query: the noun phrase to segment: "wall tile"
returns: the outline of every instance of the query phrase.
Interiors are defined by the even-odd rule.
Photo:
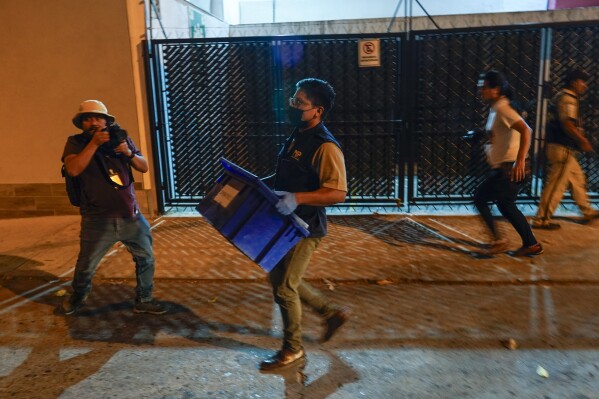
[[[55,183],[45,184],[38,183],[34,184],[0,184],[0,218],[36,217],[41,216],[66,215],[75,215],[79,214],[79,208],[71,205],[67,196],[64,183]],[[135,182],[136,194],[141,211],[148,217],[156,216],[149,214],[150,208],[148,202],[148,191],[143,189],[143,182]]]
[[[30,197],[0,197],[0,210],[35,210],[35,202],[34,198]]]
[[[0,218],[15,218],[32,217],[49,216],[53,216],[55,215],[53,211],[45,210],[8,210],[0,209]]]
[[[46,196],[50,196],[52,191],[51,185],[47,184],[37,184],[15,184],[14,187],[15,196],[20,197],[29,197]]]
[[[7,197],[14,196],[14,185],[10,184],[0,184],[0,197]]]

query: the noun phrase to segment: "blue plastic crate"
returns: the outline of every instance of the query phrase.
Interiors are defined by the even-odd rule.
[[[220,161],[224,168],[224,173],[217,181],[203,200],[195,208],[226,238],[242,252],[268,272],[272,270],[276,265],[300,239],[308,236],[307,224],[295,214],[284,216],[276,210],[275,205],[279,199],[276,194],[265,185],[258,177],[222,157]]]

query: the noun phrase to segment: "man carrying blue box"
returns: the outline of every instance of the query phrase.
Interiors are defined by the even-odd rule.
[[[308,223],[310,235],[300,240],[278,264],[269,273],[275,302],[279,305],[284,325],[283,348],[260,364],[260,370],[268,371],[305,364],[305,352],[302,345],[301,320],[303,302],[323,316],[325,327],[322,342],[327,342],[347,320],[350,313],[349,308],[334,306],[328,298],[304,281],[303,277],[313,253],[327,232],[327,221],[325,207],[344,201],[347,191],[346,173],[343,154],[338,142],[322,122],[334,104],[335,92],[328,82],[313,77],[297,81],[295,95],[289,99],[288,117],[295,128],[278,155],[277,169],[274,178],[274,188],[280,199],[276,206],[277,210],[285,216],[293,212]]]

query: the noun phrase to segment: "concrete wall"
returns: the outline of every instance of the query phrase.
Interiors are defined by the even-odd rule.
[[[156,216],[156,194],[154,185],[144,68],[142,41],[146,37],[143,0],[0,0],[0,149],[0,218],[78,213],[68,202],[60,173],[60,159],[67,136],[78,132],[70,121],[80,102],[87,99],[100,99],[129,133],[150,162],[150,173],[135,174],[138,197],[143,211],[150,216]],[[290,34],[333,34],[385,32],[390,19],[337,21],[239,26],[231,27],[230,36],[254,36]],[[446,16],[434,18],[443,28],[502,25],[537,22],[599,20],[599,8],[547,12],[456,16]],[[428,18],[413,19],[413,29],[431,29]],[[401,32],[405,24],[399,18],[393,25],[391,32]]]
[[[67,137],[78,132],[70,121],[82,100],[100,98],[151,161],[147,124],[141,44],[145,31],[143,2],[136,0],[28,0],[10,1],[2,0],[0,4],[0,49],[1,53],[0,74],[0,146],[3,150],[0,159],[0,217],[77,213],[78,209],[70,206],[64,193],[60,171],[60,160]],[[144,192],[152,189],[152,178],[147,175],[135,174],[141,204],[146,212],[153,212],[155,195]]]
[[[422,8],[413,0],[402,1],[398,9],[398,0],[378,0],[374,1],[354,0],[305,0],[297,1],[275,0],[239,0],[239,24],[271,23],[283,23],[328,20],[347,20],[391,18],[397,8],[397,16],[411,15],[415,17],[426,15]],[[434,1],[420,1],[429,14],[434,16],[449,15],[471,14],[476,13],[481,14],[503,12],[517,12],[547,10],[547,0],[468,0]],[[410,4],[412,8],[410,13]]]
[[[231,37],[295,35],[344,34],[355,34],[386,33],[388,28],[391,33],[405,32],[407,19],[398,16],[392,23],[390,18],[346,20],[300,22],[296,23],[273,23],[238,25],[231,25],[229,29]],[[434,19],[441,29],[466,28],[517,25],[540,23],[589,21],[599,20],[599,7],[563,10],[530,12],[520,12],[481,14],[447,15],[435,16]],[[414,17],[411,21],[411,30],[436,30],[435,25],[426,17]]]
[[[229,25],[221,19],[222,15],[222,0],[187,1],[183,0],[160,0],[159,7],[160,22],[156,17],[156,11],[153,9],[153,14],[151,30],[153,39],[169,39],[188,38],[192,37],[190,29],[190,20],[192,13],[201,14],[201,23],[200,36],[197,31],[194,38],[215,37],[227,37],[229,33]]]

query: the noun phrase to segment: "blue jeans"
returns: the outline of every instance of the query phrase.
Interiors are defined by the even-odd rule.
[[[80,250],[75,269],[72,285],[74,292],[81,295],[89,294],[92,287],[92,280],[101,259],[112,246],[119,241],[123,243],[131,254],[136,266],[136,301],[145,302],[152,300],[154,270],[155,270],[150,227],[148,223],[140,212],[133,218],[115,218],[83,217],[81,222],[80,245]]]

